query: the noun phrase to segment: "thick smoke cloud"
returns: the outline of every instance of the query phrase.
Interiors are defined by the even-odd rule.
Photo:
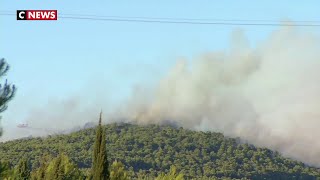
[[[245,141],[261,147],[266,147],[279,151],[286,156],[320,167],[320,140],[320,87],[320,39],[315,35],[288,28],[275,31],[266,41],[251,48],[241,30],[233,32],[230,49],[226,51],[218,51],[205,53],[191,60],[183,59],[178,60],[176,64],[160,82],[151,90],[147,88],[135,89],[129,100],[121,102],[121,106],[106,104],[102,99],[107,93],[99,93],[99,97],[89,103],[84,100],[89,98],[77,97],[62,101],[49,102],[47,106],[33,110],[26,119],[32,127],[46,129],[44,133],[37,134],[35,129],[27,129],[31,134],[36,135],[50,134],[49,129],[66,129],[78,126],[83,126],[87,121],[95,121],[101,108],[111,111],[104,117],[108,118],[108,122],[115,121],[126,121],[147,124],[153,123],[160,124],[169,123],[191,129],[197,130],[221,132],[230,137],[239,137]],[[5,133],[3,137],[11,137]]]
[[[233,35],[231,49],[226,52],[211,52],[201,55],[190,63],[186,60],[180,60],[160,83],[149,99],[145,97],[146,91],[136,94],[128,108],[122,111],[124,116],[132,117],[139,123],[160,123],[170,122],[191,129],[217,131],[232,137],[239,137],[249,142],[262,147],[266,147],[279,151],[285,155],[320,167],[319,155],[320,151],[320,130],[320,41],[315,35],[302,33],[293,29],[282,29],[273,33],[266,42],[261,43],[254,48],[250,48],[242,32],[237,30]]]

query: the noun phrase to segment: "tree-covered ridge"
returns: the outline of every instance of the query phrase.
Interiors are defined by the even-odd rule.
[[[127,172],[128,177],[135,178],[153,178],[159,176],[163,172],[168,173],[171,166],[174,165],[177,171],[182,173],[186,179],[193,178],[220,178],[227,177],[232,178],[265,179],[313,179],[320,178],[320,173],[318,169],[306,166],[305,164],[283,157],[278,153],[265,148],[257,148],[251,145],[245,144],[239,144],[236,139],[226,138],[220,133],[206,132],[199,132],[166,126],[151,125],[143,126],[128,124],[111,124],[103,127],[106,129],[106,134],[108,161],[113,162],[116,160],[123,163]],[[90,169],[92,162],[92,156],[95,133],[95,129],[86,129],[66,135],[58,135],[45,138],[38,138],[24,139],[0,143],[0,154],[1,160],[10,161],[12,165],[16,165],[20,159],[26,156],[30,158],[32,167],[37,167],[39,163],[39,159],[45,154],[51,154],[57,156],[61,150],[75,163],[81,168],[86,169]]]

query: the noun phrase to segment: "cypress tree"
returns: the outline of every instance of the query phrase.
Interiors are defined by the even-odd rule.
[[[108,163],[107,159],[106,148],[106,133],[104,129],[101,124],[102,118],[102,112],[100,113],[99,124],[96,129],[96,137],[94,146],[93,159],[92,172],[93,180],[108,180],[110,179]]]

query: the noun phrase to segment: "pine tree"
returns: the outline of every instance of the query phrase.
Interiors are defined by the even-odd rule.
[[[0,84],[0,113],[6,110],[7,109],[7,105],[10,100],[14,97],[16,90],[15,86],[13,85],[8,84],[6,79],[4,85]],[[0,59],[0,78],[6,75],[6,74],[9,70],[9,66],[6,62],[4,58]],[[0,137],[2,134],[2,129],[0,126]]]
[[[109,173],[107,157],[106,150],[106,134],[101,124],[102,118],[102,112],[100,113],[99,124],[96,130],[96,137],[94,146],[93,159],[92,172],[93,180],[107,180],[110,178]]]
[[[30,171],[28,166],[28,162],[27,158],[22,158],[19,162],[15,169],[15,175],[16,179],[22,180],[26,180],[30,179]]]

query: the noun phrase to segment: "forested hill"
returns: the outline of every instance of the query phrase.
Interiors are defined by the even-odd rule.
[[[218,178],[228,177],[232,178],[265,179],[313,179],[320,178],[320,174],[318,169],[306,166],[305,164],[283,157],[278,153],[265,148],[257,148],[251,145],[245,144],[240,144],[234,139],[224,137],[222,133],[204,132],[199,132],[166,126],[151,125],[147,126],[143,126],[127,124],[112,124],[104,126],[107,130],[107,146],[109,162],[116,160],[123,162],[131,178],[142,177],[154,177],[160,172],[167,172],[171,165],[175,165],[178,171],[184,174],[186,179],[195,178],[204,179],[205,177]],[[95,129],[86,129],[66,135],[58,135],[45,138],[38,138],[24,139],[0,143],[0,154],[1,160],[8,160],[14,165],[25,155],[30,158],[32,165],[36,167],[39,159],[43,154],[48,153],[56,155],[59,151],[63,151],[81,168],[91,168],[92,149],[95,136]]]

